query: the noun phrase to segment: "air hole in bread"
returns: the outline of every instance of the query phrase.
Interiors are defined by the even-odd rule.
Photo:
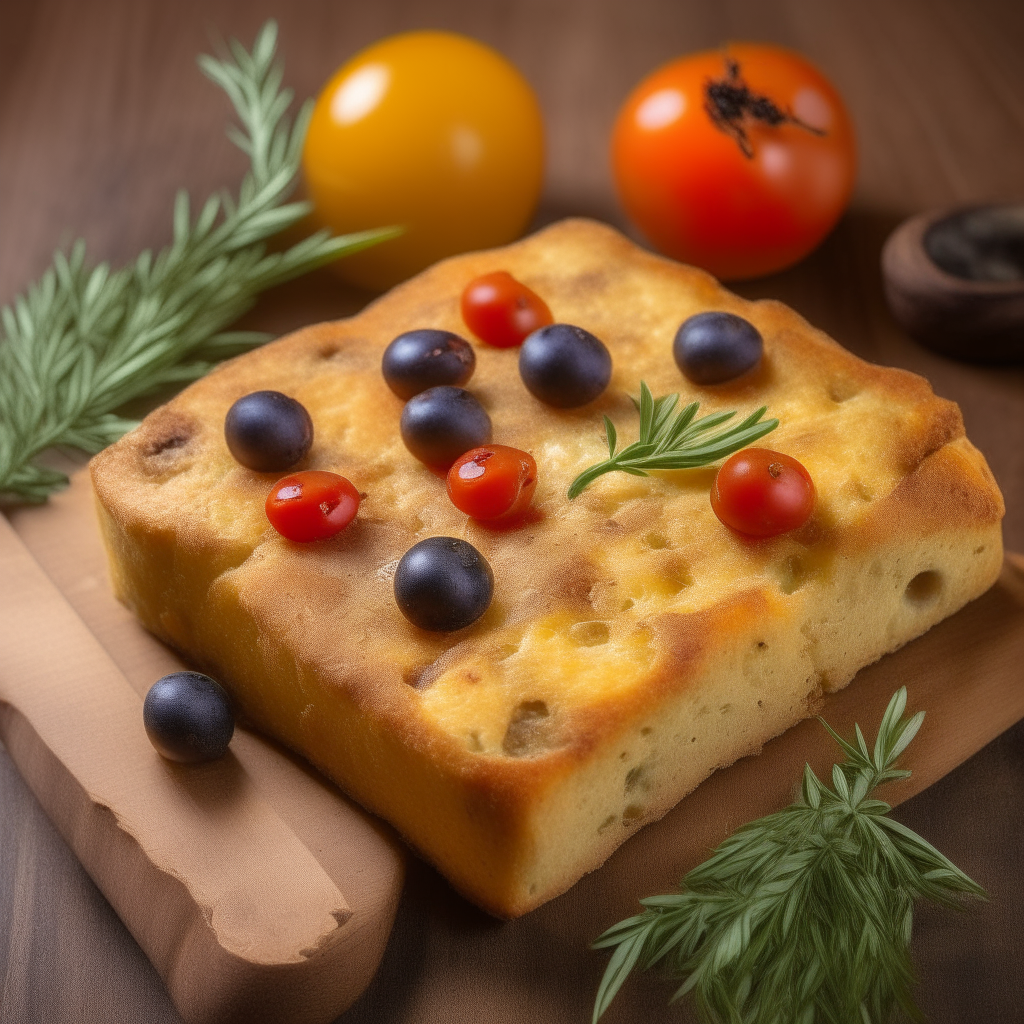
[[[601,834],[604,832],[616,822],[618,816],[612,814],[605,819],[597,829],[597,833]]]
[[[624,601],[621,606],[620,611],[624,612],[629,610],[633,607],[634,603],[631,598]]]
[[[798,556],[792,555],[779,568],[779,578],[780,588],[784,594],[791,595],[802,587],[810,574]]]
[[[339,353],[339,345],[326,345],[320,349],[318,354],[321,359],[330,359]]]
[[[148,444],[145,450],[145,456],[150,457],[161,455],[167,452],[182,448],[192,439],[193,433],[178,429],[160,438],[155,439]]]
[[[484,748],[478,733],[473,732],[468,735],[467,742],[468,749],[474,752],[482,752]]]
[[[910,580],[905,591],[905,597],[912,605],[926,605],[932,603],[940,594],[942,587],[942,577],[940,573],[934,570],[926,570],[918,574]]]
[[[755,647],[759,650],[766,650],[768,645],[765,641],[758,641]]]
[[[610,633],[608,623],[601,621],[586,621],[576,623],[570,627],[569,634],[574,643],[583,647],[599,646],[608,642]]]
[[[842,403],[854,397],[859,393],[859,389],[852,381],[841,378],[835,378],[829,382],[828,389],[828,395],[831,400],[838,404]]]
[[[983,545],[975,549],[973,553],[975,555],[979,555],[985,551],[986,547]]]
[[[624,809],[622,817],[622,822],[625,827],[631,827],[637,824],[642,820],[644,812],[643,808],[639,805],[631,804]]]
[[[544,701],[539,700],[523,701],[514,712],[505,733],[502,744],[503,753],[511,757],[524,757],[539,753],[552,747],[552,732],[549,709]]]
[[[649,726],[643,726],[640,731],[641,736],[648,736],[653,732],[653,728]]]
[[[645,763],[637,765],[630,769],[625,778],[624,783],[624,795],[628,795],[637,790],[644,792],[650,790],[650,780],[648,774],[649,765]]]
[[[666,548],[670,546],[669,541],[664,535],[658,532],[653,531],[646,534],[643,539],[644,544],[652,550],[658,550]]]

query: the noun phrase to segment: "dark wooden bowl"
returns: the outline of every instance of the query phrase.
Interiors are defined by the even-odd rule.
[[[886,294],[892,313],[905,329],[927,347],[954,358],[980,363],[999,364],[1024,363],[1024,205],[967,207],[921,214],[902,223],[884,245],[881,261]]]

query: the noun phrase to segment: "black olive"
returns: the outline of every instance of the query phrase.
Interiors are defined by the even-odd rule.
[[[228,695],[220,685],[210,677],[194,671],[178,671],[165,676],[155,682],[146,695],[143,708],[144,725],[151,743],[162,756],[176,762],[193,763],[215,760],[226,752],[234,730],[234,720]]]
[[[457,458],[469,450],[487,443],[491,436],[491,422],[487,413],[473,395],[459,387],[437,386],[422,392],[409,400],[403,410],[400,423],[401,436],[409,451],[417,458],[431,467],[447,469]]]
[[[382,371],[389,388],[400,398],[406,400],[429,388],[444,385],[461,386],[469,380],[475,368],[475,355],[472,345],[452,332],[430,329],[420,329],[404,333],[395,338],[385,350],[382,360]]]
[[[308,452],[313,442],[313,424],[308,412],[301,403],[277,391],[266,390],[251,393],[237,400],[230,409],[225,420],[225,438],[229,449],[237,461],[248,468],[260,472],[279,472],[290,468],[301,460]]]
[[[598,338],[579,327],[566,324],[553,324],[535,330],[523,341],[519,358],[519,371],[526,388],[539,400],[559,408],[571,408],[583,405],[598,397],[606,388],[611,378],[612,362],[609,351]]]
[[[756,328],[748,321],[736,315],[720,311],[710,311],[697,314],[684,321],[677,331],[673,346],[673,356],[682,373],[693,383],[704,385],[718,384],[735,378],[756,366],[762,357],[763,340]]]
[[[394,579],[395,598],[399,608],[408,620],[425,631],[446,632],[461,629],[476,621],[488,609],[493,593],[493,573],[488,563],[479,551],[465,540],[449,537],[432,537],[419,542],[407,551],[398,564]]]

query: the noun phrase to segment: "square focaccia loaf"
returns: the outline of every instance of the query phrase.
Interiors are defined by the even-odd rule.
[[[662,815],[712,771],[750,752],[812,712],[822,693],[845,686],[859,669],[917,636],[989,587],[1000,569],[1002,499],[984,459],[966,439],[959,410],[915,374],[865,364],[776,301],[744,302],[703,272],[652,256],[605,226],[577,220],[562,222],[510,247],[448,259],[392,291],[352,319],[310,327],[215,369],[93,460],[92,473],[116,591],[148,628],[226,684],[248,722],[307,757],[364,806],[388,820],[465,895],[497,916],[517,916],[555,896],[598,865],[638,827]],[[492,416],[494,441],[532,452],[539,470],[532,513],[514,528],[496,529],[467,518],[448,501],[443,480],[408,453],[398,432],[402,406],[380,374],[382,351],[401,332],[430,326],[470,336],[460,316],[460,294],[470,279],[504,269],[546,299],[556,321],[579,325],[605,341],[615,363],[609,388],[579,410],[551,409],[528,394],[517,371],[518,351],[476,344],[476,373],[466,385]],[[578,472],[607,456],[601,414],[611,417],[624,444],[636,438],[637,416],[631,401],[643,379],[654,392],[744,414],[764,404],[781,425],[759,444],[794,456],[810,471],[818,491],[814,513],[802,528],[770,539],[746,539],[719,523],[708,500],[716,468],[602,476],[572,502],[565,493]],[[276,477],[239,466],[225,446],[224,416],[238,397],[264,388],[285,392],[311,412],[316,438],[300,468],[340,472],[364,495],[356,521],[329,541],[288,542],[269,526],[263,506]],[[463,537],[483,553],[494,572],[494,600],[480,620],[456,633],[428,633],[407,622],[394,601],[395,564],[413,544],[430,536]],[[765,340],[760,366],[732,382],[704,388],[687,382],[672,359],[672,341],[682,320],[702,310],[728,310],[753,322]]]

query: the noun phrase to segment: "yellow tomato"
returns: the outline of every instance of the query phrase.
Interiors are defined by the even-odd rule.
[[[308,195],[315,205],[314,220],[339,234],[394,224],[405,226],[403,235],[333,264],[344,280],[373,289],[385,289],[447,255],[508,243],[525,231],[539,198],[543,172],[543,124],[537,98],[519,71],[496,51],[471,39],[448,32],[418,31],[390,37],[362,51],[335,74],[318,98],[305,143],[303,162]]]

